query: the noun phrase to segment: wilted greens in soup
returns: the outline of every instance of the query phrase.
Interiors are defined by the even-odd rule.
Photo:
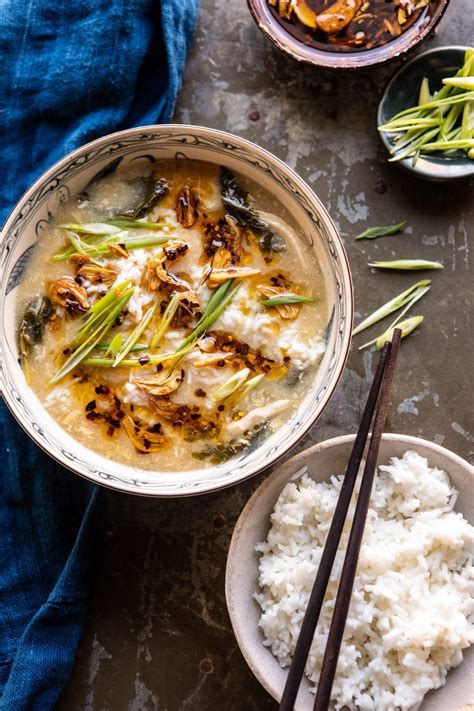
[[[304,395],[324,348],[323,337],[327,319],[324,285],[316,258],[296,232],[285,210],[256,185],[250,185],[225,168],[184,161],[161,161],[146,173],[143,166],[103,178],[61,209],[53,225],[41,236],[20,287],[18,329],[22,365],[30,384],[52,416],[75,438],[108,458],[149,469],[178,470],[213,465],[257,444],[286,420]]]

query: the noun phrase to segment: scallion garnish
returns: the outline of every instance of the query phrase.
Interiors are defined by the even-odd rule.
[[[249,368],[243,368],[231,376],[220,386],[217,389],[211,396],[214,401],[218,402],[229,397],[242,387],[251,372]]]
[[[110,341],[105,341],[97,344],[95,348],[97,350],[105,352],[106,354],[111,353],[115,354],[114,342],[117,337],[122,336],[121,340],[123,343],[123,334],[119,333]],[[139,342],[134,345],[130,350],[130,352],[136,352],[146,350],[150,348],[149,344]]]
[[[102,318],[96,327],[78,346],[55,375],[51,378],[50,383],[54,383],[61,379],[81,363],[89,354],[104,337],[113,326],[116,320],[127,304],[135,290],[134,286],[125,291],[122,296],[118,297],[109,309],[102,313]]]
[[[213,293],[203,314],[194,330],[187,336],[177,349],[176,354],[181,354],[183,349],[187,347],[190,343],[195,343],[198,339],[208,328],[214,324],[238,291],[241,284],[239,283],[234,287],[232,287],[232,280],[227,280],[217,289]]]
[[[371,267],[383,269],[406,270],[440,269],[444,268],[440,262],[431,261],[420,259],[398,259],[400,260],[370,262],[367,266]]]
[[[424,280],[418,282],[400,294],[390,300],[361,322],[353,331],[354,335],[371,326],[412,301],[416,299],[420,298],[420,294],[423,295],[430,289],[431,280]]]
[[[157,223],[139,220],[136,220],[124,218],[115,219],[107,220],[105,224],[127,230],[130,229],[136,229],[159,230],[163,229],[164,225],[165,224],[157,222]]]
[[[175,293],[171,298],[167,305],[157,329],[151,341],[150,348],[156,348],[169,327],[180,302],[180,297],[178,293]]]
[[[160,245],[175,239],[172,235],[150,235],[139,237],[116,237],[120,233],[115,233],[107,242],[94,245],[91,245],[82,243],[81,248],[81,253],[83,254],[101,257],[110,256],[113,252],[109,245],[118,244],[125,247],[127,251]],[[54,261],[63,261],[69,258],[77,250],[69,248],[63,252],[55,254],[50,258]]]
[[[264,305],[270,307],[281,305],[293,304],[302,303],[306,303],[315,302],[314,298],[308,296],[291,293],[287,293],[265,299],[260,302]]]
[[[374,239],[379,237],[393,235],[399,232],[404,229],[407,225],[407,221],[403,221],[397,224],[388,226],[378,226],[370,228],[357,235],[354,239],[356,240],[367,239]]]
[[[101,235],[113,234],[120,231],[120,229],[111,223],[107,223],[71,223],[58,225],[64,229],[70,231],[92,235],[103,236]]]
[[[132,331],[118,352],[117,352],[113,367],[115,367],[126,357],[147,327],[153,316],[159,302],[155,302],[155,304],[149,308],[140,321]]]
[[[434,151],[447,153],[457,150],[464,150],[470,158],[474,157],[474,125],[467,118],[473,112],[474,92],[474,51],[470,48],[465,52],[464,63],[455,76],[443,79],[444,86],[431,97],[428,81],[425,77],[421,82],[418,105],[400,112],[387,123],[379,126],[379,131],[389,134],[400,134],[399,138],[391,145],[392,161],[398,161],[412,156],[415,163],[420,154]]]

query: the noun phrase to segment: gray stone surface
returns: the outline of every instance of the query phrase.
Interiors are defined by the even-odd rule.
[[[388,164],[375,130],[375,109],[380,92],[396,65],[356,74],[336,74],[300,65],[280,54],[255,26],[243,0],[203,0],[198,33],[186,72],[175,120],[226,129],[259,143],[294,167],[311,185],[329,209],[344,238],[353,272],[358,318],[415,281],[416,274],[371,273],[366,264],[369,258],[417,257],[443,260],[445,271],[432,273],[433,289],[416,310],[427,318],[421,329],[405,342],[386,429],[421,436],[446,446],[465,457],[472,453],[474,437],[470,433],[473,352],[470,319],[472,276],[469,242],[473,219],[472,193],[467,185],[436,186],[418,181]],[[262,476],[242,485],[208,497],[175,501],[149,500],[103,491],[103,516],[89,615],[71,679],[58,707],[62,711],[227,711],[276,709],[276,705],[251,675],[236,645],[225,606],[224,577],[227,550],[235,519]],[[300,444],[299,448],[356,429],[374,366],[374,354],[357,350],[364,336],[356,338],[342,383],[323,417]],[[453,0],[435,38],[424,45],[472,42],[472,0]],[[410,220],[409,233],[372,242],[354,242],[352,236],[369,226],[401,221]]]

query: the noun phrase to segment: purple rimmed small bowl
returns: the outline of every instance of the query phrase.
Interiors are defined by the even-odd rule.
[[[370,49],[350,53],[325,50],[307,45],[300,41],[286,30],[273,15],[268,0],[247,0],[250,11],[256,23],[262,32],[270,38],[277,48],[299,61],[317,66],[338,69],[356,70],[383,64],[402,56],[420,44],[433,30],[440,20],[448,6],[450,0],[432,0],[429,14],[424,18],[416,22],[398,37],[384,45]]]

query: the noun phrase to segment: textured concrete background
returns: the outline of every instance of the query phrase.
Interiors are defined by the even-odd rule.
[[[369,259],[413,257],[442,260],[445,270],[432,273],[433,289],[415,311],[427,317],[421,329],[404,343],[387,425],[389,431],[417,435],[441,443],[466,458],[472,453],[474,437],[470,433],[472,401],[468,384],[474,362],[470,321],[472,281],[468,239],[472,230],[474,206],[469,185],[436,186],[417,181],[388,164],[374,127],[376,104],[382,88],[396,65],[357,74],[336,74],[300,65],[280,54],[255,26],[243,0],[203,0],[198,33],[186,72],[175,120],[228,130],[260,144],[294,167],[313,187],[340,228],[352,266],[356,299],[356,320],[415,281],[418,273],[371,273],[366,264]],[[104,513],[89,615],[72,678],[59,705],[60,711],[223,711],[275,709],[276,705],[249,672],[233,637],[224,601],[224,573],[227,549],[235,519],[261,478],[215,495],[176,502],[140,499],[104,491]],[[365,334],[356,338],[343,381],[323,417],[299,445],[300,449],[329,437],[355,431],[374,366],[373,353],[356,351]],[[473,42],[472,0],[453,0],[435,36],[423,46]],[[370,225],[393,223],[407,218],[411,227],[406,235],[354,243],[352,237]]]

